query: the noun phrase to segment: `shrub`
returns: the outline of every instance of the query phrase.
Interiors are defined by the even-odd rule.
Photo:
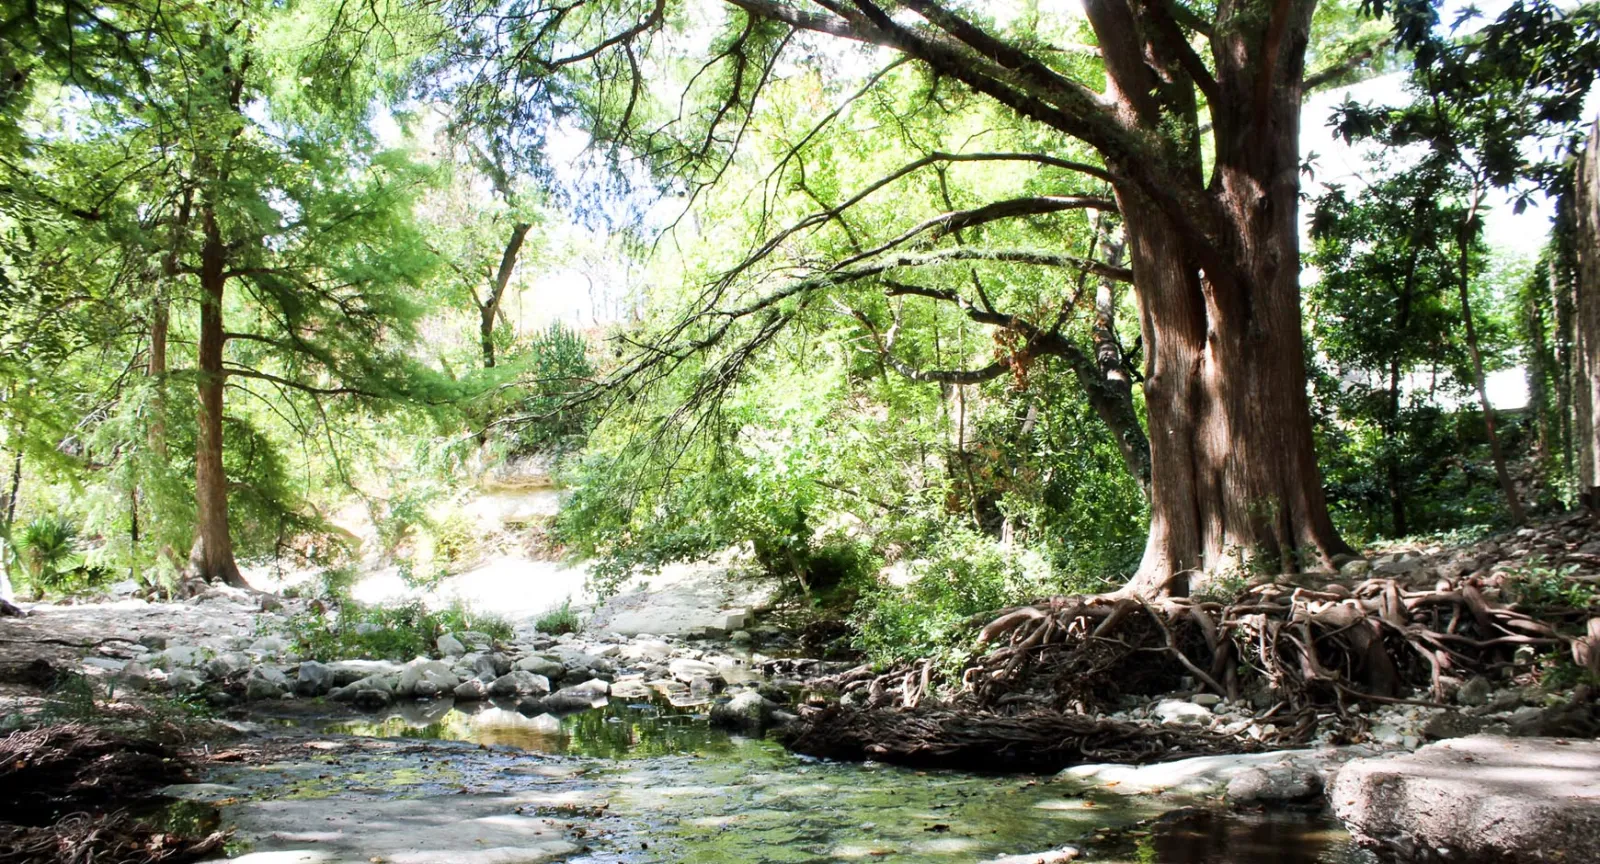
[[[495,616],[475,614],[459,603],[432,611],[419,600],[396,606],[368,606],[347,599],[335,612],[318,605],[291,618],[286,626],[298,653],[306,657],[325,661],[352,658],[402,660],[435,654],[435,642],[440,635],[470,630],[484,633],[497,640],[510,640],[514,634],[509,622]]]
[[[969,619],[1014,604],[1034,600],[1063,589],[1043,557],[1032,551],[1009,548],[964,527],[951,527],[934,543],[926,557],[910,564],[911,580],[904,588],[881,583],[867,590],[859,600],[851,620],[857,631],[855,645],[880,666],[918,657],[940,657],[953,662],[978,629]]]
[[[17,550],[25,572],[37,595],[42,595],[46,590],[63,591],[71,587],[71,574],[81,566],[81,557],[77,551],[78,527],[69,519],[54,515],[41,515],[26,524],[16,538]]]
[[[581,623],[576,612],[571,607],[571,600],[569,596],[561,606],[548,612],[536,619],[535,628],[538,632],[556,635],[575,632],[580,629]]]

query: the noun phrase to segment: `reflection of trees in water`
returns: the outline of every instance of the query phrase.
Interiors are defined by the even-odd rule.
[[[548,715],[528,719],[512,710],[492,708],[472,714],[446,707],[438,720],[428,715],[434,713],[410,711],[380,719],[335,723],[328,731],[364,737],[467,741],[488,746],[506,746],[537,752],[609,758],[658,756],[686,752],[727,752],[732,746],[726,734],[710,728],[704,716],[655,707],[615,704],[554,719]]]

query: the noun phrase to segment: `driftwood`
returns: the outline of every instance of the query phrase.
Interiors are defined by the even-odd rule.
[[[1246,750],[1235,739],[1202,730],[1147,726],[1075,714],[1035,711],[1012,716],[928,709],[893,711],[832,707],[809,712],[784,743],[796,752],[817,757],[852,761],[873,760],[911,766],[1026,773],[1051,773],[1071,765],[1089,761],[1139,763]]]

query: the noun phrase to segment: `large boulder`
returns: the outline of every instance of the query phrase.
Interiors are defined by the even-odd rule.
[[[432,659],[431,661],[412,661],[401,674],[393,695],[400,698],[431,698],[450,693],[459,685],[460,681],[448,664]]]
[[[562,662],[546,657],[538,655],[532,655],[519,660],[514,664],[513,669],[540,675],[552,680],[558,680],[566,674],[566,668]]]
[[[1485,735],[1450,740],[1421,748],[1414,753],[1353,761],[1339,771],[1329,793],[1333,808],[1359,842],[1401,861],[1432,862],[1447,861],[1522,862],[1600,861],[1600,742],[1547,738],[1515,739]]]
[[[277,668],[268,666],[259,666],[252,669],[245,683],[247,699],[251,701],[278,699],[291,690],[292,685],[285,673]]]
[[[298,668],[295,691],[299,696],[312,697],[326,695],[334,686],[334,672],[328,665],[312,660],[301,662]]]
[[[522,671],[513,671],[496,679],[489,686],[489,694],[494,697],[505,698],[549,693],[550,687],[548,679],[530,672]]]
[[[768,724],[777,706],[754,690],[746,690],[737,694],[730,700],[713,705],[710,712],[710,723],[714,726],[730,729],[748,734],[759,734]]]
[[[383,704],[388,703],[392,698],[398,682],[398,675],[392,674],[379,674],[369,676],[343,686],[335,688],[328,694],[328,698],[334,701],[355,701],[358,694],[369,691],[382,692],[387,698]]]
[[[440,655],[446,657],[459,657],[467,653],[467,648],[461,641],[451,634],[441,634],[436,641],[436,647]]]

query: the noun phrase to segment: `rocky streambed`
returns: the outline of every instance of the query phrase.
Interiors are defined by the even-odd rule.
[[[192,603],[41,607],[28,619],[4,622],[5,664],[13,674],[39,662],[82,672],[115,701],[179,696],[210,706],[227,732],[193,744],[197,782],[171,787],[173,820],[231,832],[227,854],[248,863],[506,864],[543,861],[601,862],[1056,861],[1072,859],[1191,862],[1345,862],[1365,860],[1313,796],[1298,788],[1275,800],[1271,791],[1221,810],[1233,775],[1221,770],[1162,791],[1082,776],[1036,777],[914,770],[872,763],[832,763],[794,755],[760,733],[789,719],[810,678],[839,668],[816,661],[762,654],[782,639],[756,628],[704,638],[640,635],[547,636],[524,630],[502,644],[470,631],[441,637],[430,655],[403,663],[363,660],[321,662],[299,658],[277,626],[287,610],[261,610],[259,598],[220,590]],[[4,687],[12,711],[38,697]]]

